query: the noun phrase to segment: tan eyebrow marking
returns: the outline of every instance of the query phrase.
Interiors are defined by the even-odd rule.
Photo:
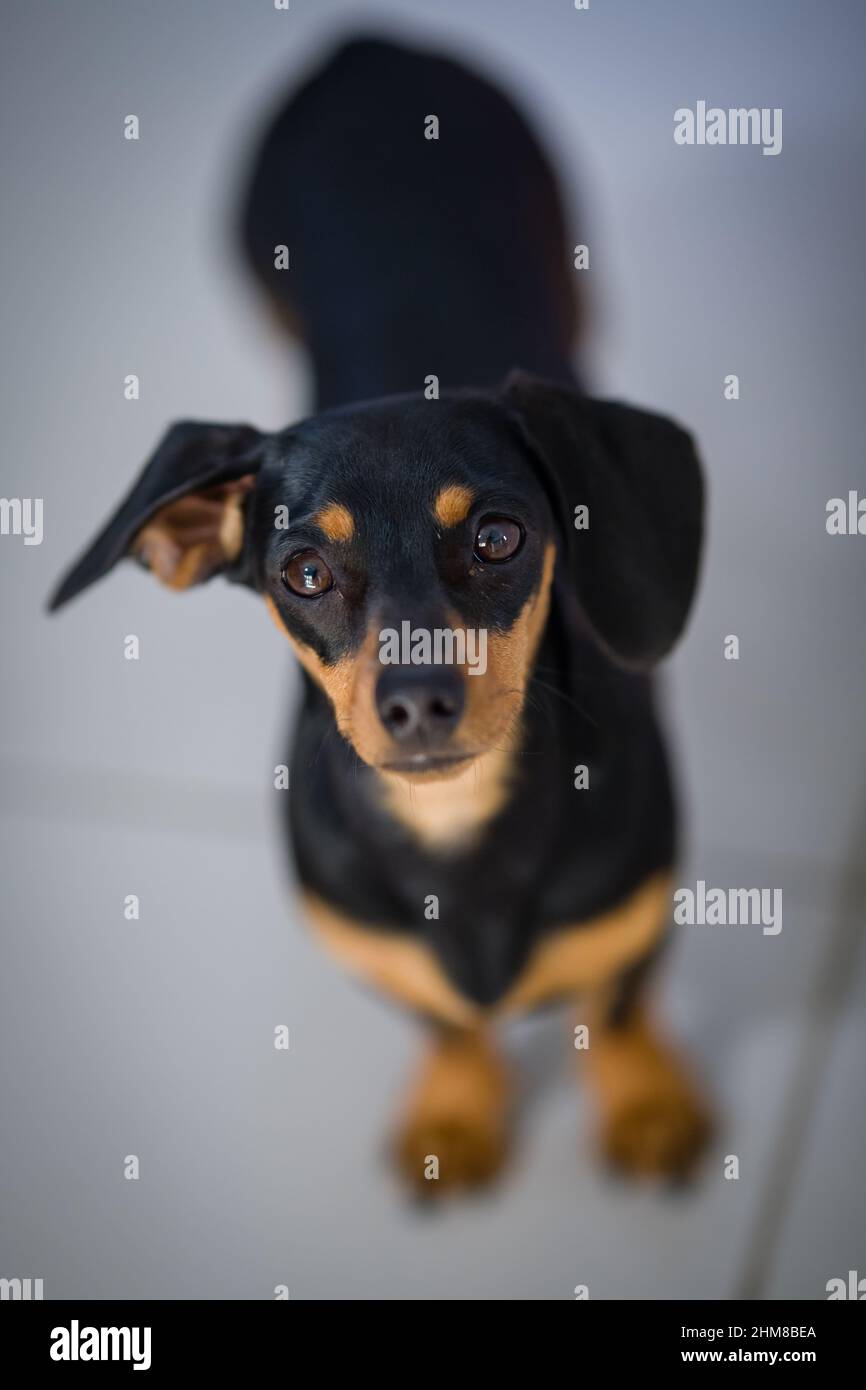
[[[473,501],[474,495],[470,488],[460,485],[453,484],[445,487],[439,492],[434,505],[434,515],[439,524],[446,528],[454,526],[463,521],[468,514]]]
[[[346,542],[353,538],[355,531],[354,519],[347,507],[340,503],[329,503],[312,518],[314,524],[321,529],[329,540],[337,542]]]

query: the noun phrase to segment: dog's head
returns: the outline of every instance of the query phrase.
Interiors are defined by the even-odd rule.
[[[167,586],[182,590],[220,573],[259,592],[305,668],[330,699],[339,729],[366,763],[413,779],[448,776],[489,751],[509,746],[516,734],[534,659],[548,616],[554,571],[613,660],[646,667],[668,652],[682,630],[693,595],[700,550],[702,490],[699,466],[689,435],[661,417],[615,403],[599,402],[517,373],[497,395],[461,394],[435,401],[401,397],[332,411],[270,436],[246,427],[185,423],[170,428],[126,500],[60,586],[51,605],[56,608],[110,570],[123,556],[134,555]]]

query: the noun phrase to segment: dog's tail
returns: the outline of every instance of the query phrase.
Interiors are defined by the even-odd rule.
[[[497,88],[455,60],[388,41],[365,37],[344,44],[279,108],[257,147],[242,210],[242,241],[248,260],[284,320],[310,346],[318,374],[328,374],[329,355],[362,357],[370,332],[388,333],[399,347],[388,389],[416,389],[424,362],[411,360],[413,342],[426,345],[426,366],[460,334],[466,362],[476,359],[483,374],[498,371],[502,362],[561,377],[576,334],[576,303],[562,205],[553,170],[523,116]]]

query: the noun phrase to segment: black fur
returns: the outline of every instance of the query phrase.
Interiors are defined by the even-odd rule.
[[[573,380],[571,357],[577,311],[560,200],[553,172],[522,116],[498,90],[453,60],[372,39],[348,43],[301,87],[271,121],[262,141],[244,207],[241,231],[245,249],[270,297],[295,315],[313,356],[318,408],[404,392],[417,393],[427,373],[437,373],[445,386],[494,388],[514,365],[564,383]],[[291,269],[274,268],[274,246],[290,247]],[[439,116],[440,140],[424,139],[425,117]]]
[[[558,549],[553,607],[532,674],[512,795],[475,848],[461,855],[427,852],[381,806],[376,775],[337,733],[329,701],[308,677],[292,753],[291,830],[301,881],[363,924],[423,937],[455,984],[473,1000],[490,1005],[506,993],[541,933],[613,907],[653,871],[670,865],[675,849],[673,796],[646,668],[670,649],[684,626],[697,578],[702,500],[699,466],[689,436],[666,419],[581,395],[570,362],[575,315],[560,205],[551,171],[517,112],[485,82],[445,60],[366,40],[346,47],[295,96],[270,126],[257,161],[244,216],[245,243],[271,295],[300,321],[311,348],[323,413],[277,435],[262,436],[244,426],[179,426],[171,430],[126,502],[58,591],[55,607],[108,571],[160,504],[198,486],[255,472],[242,555],[226,572],[272,599],[289,631],[328,665],[359,650],[372,612],[435,627],[454,609],[466,625],[506,633],[538,584],[546,543]],[[484,570],[472,565],[473,528],[484,513],[516,515],[526,530],[523,549],[513,561]],[[281,578],[285,560],[304,543],[322,551],[335,573],[338,589],[312,601],[289,593]],[[443,532],[431,515],[436,495],[449,482],[469,485],[477,501],[465,523]],[[329,549],[313,517],[331,500],[346,504],[357,523],[350,544]],[[423,399],[423,378],[435,371],[446,388],[441,400]],[[440,116],[441,141],[425,142],[422,123],[429,112]],[[292,271],[273,271],[273,247],[291,246]],[[575,531],[572,515],[577,504],[589,506],[590,529]],[[589,765],[590,790],[573,789],[575,765]],[[290,530],[274,529],[274,507],[289,506]],[[439,919],[426,921],[423,904],[431,893],[439,896]]]

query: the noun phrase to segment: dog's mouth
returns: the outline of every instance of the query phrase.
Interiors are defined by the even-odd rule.
[[[456,772],[464,768],[478,756],[474,751],[465,753],[445,754],[419,753],[400,759],[383,762],[380,767],[383,771],[405,775],[415,775],[446,776],[450,773]]]

